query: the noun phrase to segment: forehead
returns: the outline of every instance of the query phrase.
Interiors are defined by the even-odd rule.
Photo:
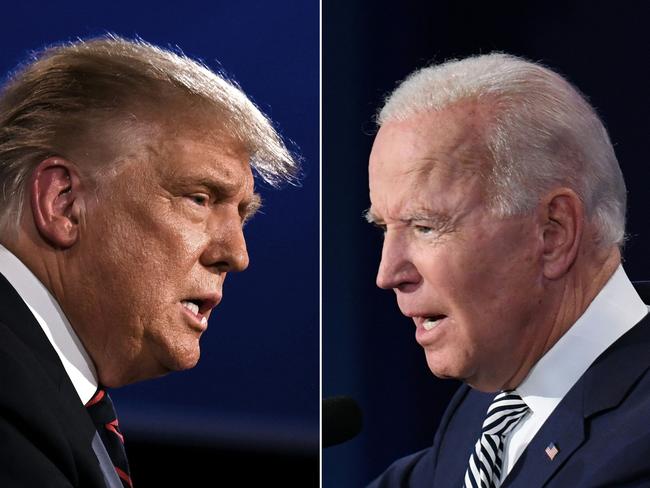
[[[369,172],[370,194],[373,208],[379,204],[404,205],[423,198],[429,200],[455,191],[461,198],[463,187],[468,195],[471,189],[481,193],[482,181],[491,167],[491,161],[484,139],[484,115],[478,105],[466,103],[440,111],[431,111],[419,114],[403,121],[390,121],[382,125],[375,139],[370,158]]]
[[[152,153],[158,173],[172,178],[194,175],[209,176],[218,179],[225,184],[230,183],[234,185],[252,185],[252,173],[250,168],[248,151],[232,138],[215,133],[208,135],[198,134],[194,132],[176,132],[166,135],[156,144],[149,145],[148,150]]]
[[[489,164],[489,159],[484,134],[485,108],[475,102],[463,102],[439,111],[429,111],[420,113],[402,121],[398,120],[386,122],[379,130],[374,142],[370,159],[370,175],[378,173],[395,176],[407,173],[426,172],[438,164],[448,165],[450,171],[484,171]]]
[[[217,125],[202,124],[196,120],[191,124],[160,124],[156,123],[142,124],[132,128],[131,134],[121,143],[117,143],[123,148],[121,159],[137,161],[142,172],[148,174],[155,180],[163,184],[176,182],[189,183],[212,183],[219,186],[220,191],[234,194],[242,192],[251,193],[254,185],[249,153],[240,142]]]
[[[145,159],[161,173],[177,171],[216,171],[220,178],[226,180],[252,176],[250,165],[250,152],[238,136],[227,129],[226,116],[214,107],[202,100],[173,93],[161,94],[159,105],[153,106],[148,101],[132,100],[114,119],[108,120],[103,128],[107,141],[113,148],[117,159]]]

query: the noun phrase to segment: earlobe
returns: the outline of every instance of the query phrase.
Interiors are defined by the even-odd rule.
[[[30,183],[30,200],[35,226],[41,236],[48,242],[57,247],[65,249],[74,245],[78,238],[79,232],[79,218],[80,180],[76,168],[68,161],[62,158],[52,157],[41,162],[34,170]]]
[[[544,233],[543,237],[544,243],[543,253],[545,277],[552,280],[560,278],[571,268],[577,257],[582,238],[584,223],[584,207],[578,195],[572,189],[562,188],[553,191],[542,202],[545,213]]]

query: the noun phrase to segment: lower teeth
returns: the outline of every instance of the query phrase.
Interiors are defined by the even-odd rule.
[[[438,323],[440,319],[433,320],[427,319],[423,324],[424,329],[428,331],[434,328]]]

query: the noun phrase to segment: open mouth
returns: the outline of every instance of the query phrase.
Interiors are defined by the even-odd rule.
[[[208,324],[207,313],[215,306],[210,301],[201,299],[188,299],[181,302],[184,308],[185,308],[204,326]]]
[[[425,317],[423,323],[423,328],[428,331],[429,331],[436,327],[440,322],[446,318],[446,315],[433,315],[435,316]]]

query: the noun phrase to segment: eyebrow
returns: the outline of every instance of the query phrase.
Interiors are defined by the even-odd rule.
[[[408,213],[403,217],[395,220],[405,223],[409,223],[415,221],[424,221],[434,223],[438,225],[443,225],[448,223],[453,219],[448,215],[444,214],[432,210],[420,208]],[[363,214],[364,217],[367,222],[374,225],[383,225],[383,220],[375,215],[369,207]]]
[[[439,223],[444,223],[450,221],[451,217],[448,215],[433,211],[419,209],[410,214],[402,220],[413,221],[423,221]]]
[[[257,193],[252,193],[250,200],[242,202],[243,211],[242,213],[243,217],[243,221],[246,222],[252,218],[260,209],[262,206],[262,200],[261,196]]]
[[[371,224],[378,224],[381,219],[378,219],[372,212],[370,208],[368,208],[362,213],[363,217],[366,221],[367,222]]]

